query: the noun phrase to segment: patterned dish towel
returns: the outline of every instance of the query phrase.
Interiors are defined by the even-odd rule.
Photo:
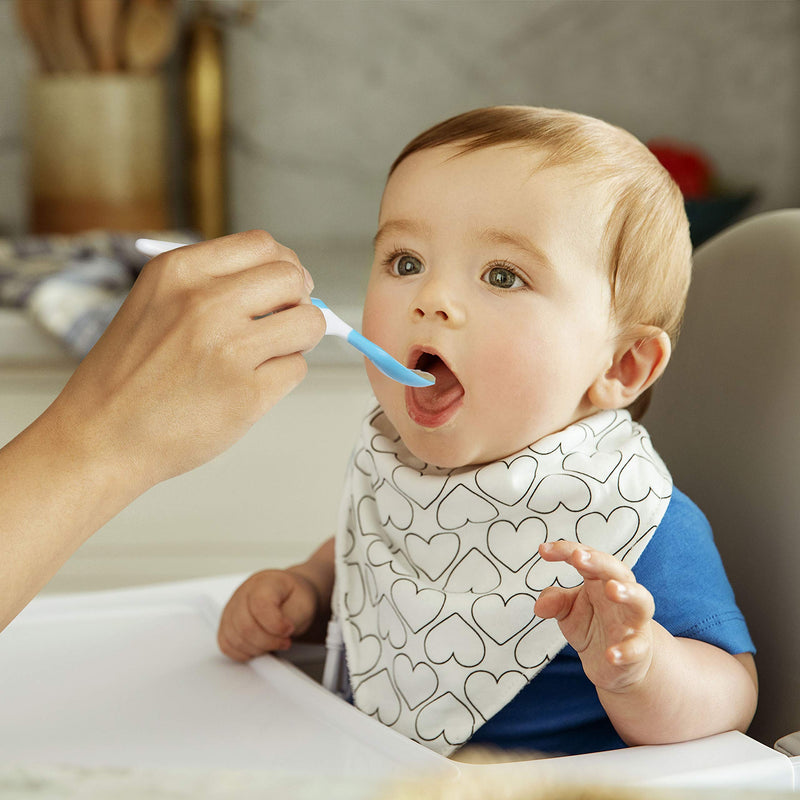
[[[102,231],[92,231],[81,234],[66,236],[31,236],[16,238],[0,238],[0,306],[24,310],[35,323],[59,340],[73,356],[81,360],[100,337],[120,307],[148,258],[135,251],[134,241],[141,236],[188,243],[198,241],[198,237],[183,231],[142,232],[137,234]]]

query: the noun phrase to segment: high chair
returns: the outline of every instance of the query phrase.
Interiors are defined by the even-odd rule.
[[[670,365],[655,390],[652,405],[644,420],[656,447],[671,471],[676,485],[696,502],[709,519],[719,551],[756,646],[760,687],[758,710],[748,734],[768,745],[800,727],[800,461],[800,208],[759,214],[728,229],[696,250],[684,326]]]
[[[238,575],[104,592],[41,596],[33,601],[0,637],[0,787],[4,768],[17,764],[58,764],[86,769],[251,771],[248,787],[270,786],[263,796],[377,798],[385,782],[401,774],[431,774],[450,781],[491,774],[501,786],[511,774],[541,786],[542,780],[689,788],[785,792],[794,789],[796,759],[772,747],[773,741],[800,728],[800,646],[793,618],[800,606],[800,585],[795,581],[800,552],[800,494],[792,478],[800,478],[800,360],[796,348],[800,343],[800,209],[761,215],[733,227],[699,249],[682,340],[645,421],[676,482],[709,515],[721,553],[758,649],[761,701],[750,737],[733,731],[693,742],[494,765],[459,764],[443,758],[387,728],[326,691],[306,674],[319,655],[313,648],[296,647],[292,662],[268,655],[236,665],[218,652],[214,636],[223,604],[245,576]]]

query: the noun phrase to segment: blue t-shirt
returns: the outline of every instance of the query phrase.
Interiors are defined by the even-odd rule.
[[[744,619],[737,606],[705,516],[687,496],[675,489],[662,521],[633,569],[637,581],[650,591],[655,601],[655,620],[675,636],[705,641],[731,653],[756,652]],[[599,700],[594,686],[586,677],[576,651],[568,645],[516,697],[476,732],[471,741],[508,749],[530,749],[545,753],[575,754],[620,748],[626,746],[614,729]]]

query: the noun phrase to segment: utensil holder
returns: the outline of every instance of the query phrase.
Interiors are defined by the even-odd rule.
[[[161,76],[103,75],[56,75],[37,77],[31,82],[29,100],[29,141],[31,200],[30,228],[36,233],[70,233],[97,228],[129,231],[162,230],[171,227],[167,186],[167,114],[165,85]]]

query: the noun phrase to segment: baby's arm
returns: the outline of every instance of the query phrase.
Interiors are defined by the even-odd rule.
[[[246,661],[262,653],[289,649],[292,639],[302,638],[322,640],[326,623],[330,615],[330,605],[334,576],[334,541],[331,537],[307,561],[284,570],[266,570],[253,575],[237,588],[223,611],[218,632],[218,644],[224,654],[237,661]]]
[[[564,561],[576,568],[584,579],[581,585],[572,589],[553,587],[542,592],[536,603],[537,616],[556,619],[566,639],[577,650],[588,678],[595,684],[600,700],[617,732],[627,744],[652,744],[683,741],[734,729],[745,731],[756,709],[757,680],[753,657],[748,653],[732,655],[708,643],[673,636],[653,619],[654,601],[649,592],[637,582],[631,570],[612,556],[575,543],[560,541],[542,545],[539,552],[546,561]]]

